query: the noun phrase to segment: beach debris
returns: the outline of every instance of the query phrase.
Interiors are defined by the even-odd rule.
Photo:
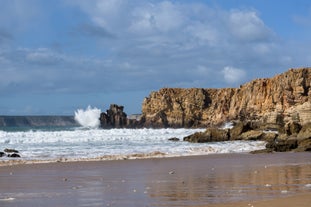
[[[68,181],[68,178],[64,178],[62,179],[64,182]]]
[[[175,174],[175,170],[173,170],[168,173],[171,175]]]
[[[311,184],[306,184],[305,187],[307,188],[311,188]]]
[[[266,184],[265,187],[271,187],[273,185],[269,184]]]

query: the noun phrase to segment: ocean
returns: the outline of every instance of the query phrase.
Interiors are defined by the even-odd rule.
[[[99,118],[100,110],[89,107],[85,110],[80,109],[76,111],[74,117],[75,123],[70,121],[59,124],[55,122],[46,121],[46,123],[32,125],[30,124],[8,125],[0,127],[0,151],[4,151],[5,148],[18,150],[21,157],[19,160],[32,161],[51,161],[60,160],[64,161],[77,160],[107,160],[130,159],[157,157],[173,157],[222,153],[242,153],[265,148],[265,142],[259,141],[236,141],[205,143],[190,143],[182,141],[184,137],[199,131],[203,131],[206,129],[187,129],[183,128],[177,129],[168,128],[158,129],[103,129],[99,128]],[[168,138],[178,137],[181,141],[169,141]],[[1,157],[0,161],[14,159],[7,157]],[[45,122],[44,118],[40,121]]]

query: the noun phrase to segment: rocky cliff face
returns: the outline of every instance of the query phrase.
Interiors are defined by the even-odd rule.
[[[311,121],[311,68],[301,68],[299,69],[291,69],[284,73],[271,78],[257,79],[240,86],[240,88],[207,89],[199,88],[184,89],[178,88],[163,88],[156,92],[152,92],[149,97],[145,98],[142,107],[143,117],[146,126],[161,127],[204,127],[210,125],[215,125],[234,120],[250,120],[257,121],[261,123],[283,125],[286,123],[293,122],[303,125]]]

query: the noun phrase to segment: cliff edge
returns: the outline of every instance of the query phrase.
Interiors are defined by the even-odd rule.
[[[164,88],[150,94],[149,97],[145,98],[142,105],[142,116],[145,126],[156,127],[204,127],[216,125],[235,120],[246,121],[250,120],[258,122],[261,124],[274,124],[284,126],[285,123],[294,122],[303,125],[311,121],[311,68],[300,68],[298,69],[291,69],[286,72],[271,78],[256,79],[237,88],[208,89],[200,88],[191,88],[187,89],[177,88]]]

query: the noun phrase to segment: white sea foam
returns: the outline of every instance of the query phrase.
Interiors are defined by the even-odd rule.
[[[78,122],[81,126],[91,128],[98,128],[100,124],[100,120],[99,120],[101,112],[101,110],[95,107],[93,108],[90,106],[88,106],[85,110],[81,109],[78,109],[75,113],[74,119]]]
[[[220,128],[225,129],[229,129],[233,128],[233,123],[231,122],[227,122]]]
[[[203,131],[206,129],[108,129],[95,129],[77,128],[73,130],[55,131],[26,131],[12,132],[0,131],[0,144],[2,148],[13,148],[19,150],[23,159],[36,160],[46,160],[62,158],[77,159],[86,159],[107,156],[115,157],[137,155],[146,155],[151,156],[156,155],[174,156],[201,155],[215,153],[248,152],[253,150],[262,149],[266,146],[264,142],[244,141],[221,142],[215,143],[204,143],[198,144],[181,141],[177,142],[168,141],[169,138],[176,137],[182,140],[182,138],[199,131]]]

